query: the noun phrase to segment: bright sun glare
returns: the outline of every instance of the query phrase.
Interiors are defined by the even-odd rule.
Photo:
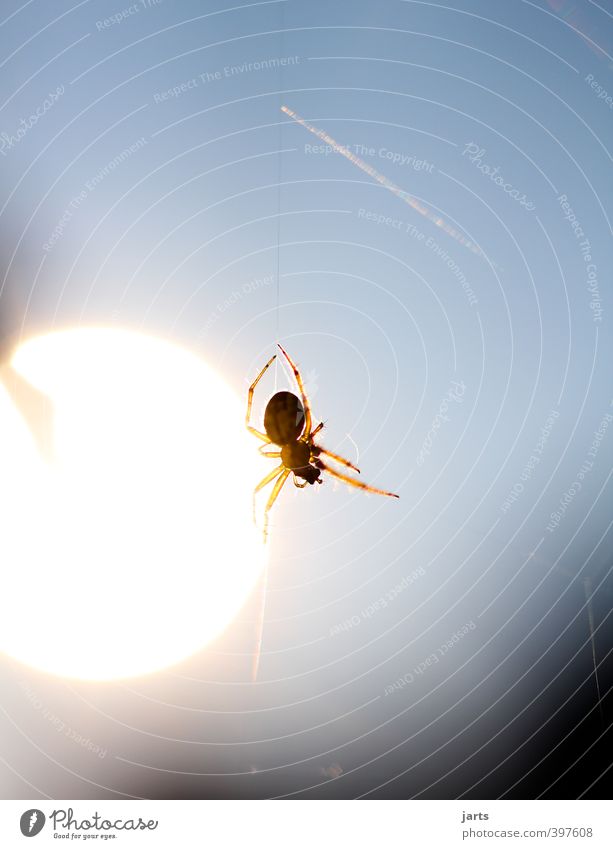
[[[254,587],[264,564],[265,550],[251,520],[251,492],[262,471],[257,451],[243,426],[243,406],[219,376],[197,357],[164,341],[131,332],[111,329],[75,329],[32,339],[17,349],[11,365],[29,384],[49,398],[53,417],[52,462],[44,460],[21,414],[0,381],[0,521],[0,557],[3,564],[2,613],[0,620],[0,651],[49,673],[86,679],[111,679],[154,672],[186,658],[218,635],[236,615]]]

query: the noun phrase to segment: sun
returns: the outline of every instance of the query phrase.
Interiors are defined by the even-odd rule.
[[[236,396],[218,375],[198,357],[163,340],[128,331],[105,328],[79,328],[34,338],[19,346],[12,359],[13,384],[0,382],[0,503],[3,612],[0,618],[0,649],[20,661],[52,674],[95,680],[113,679],[155,672],[188,657],[221,633],[237,614],[258,581],[267,554],[251,518],[251,492],[262,466],[244,428],[244,412]],[[30,423],[15,400],[19,382],[44,399],[39,415],[48,440],[35,439],[29,398]]]

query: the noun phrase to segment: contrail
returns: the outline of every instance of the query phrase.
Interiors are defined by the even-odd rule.
[[[342,146],[326,132],[317,128],[302,118],[295,112],[286,106],[282,106],[281,111],[288,115],[294,121],[302,126],[318,138],[326,142],[329,146],[397,196],[428,220],[456,241],[476,254],[483,257],[484,255],[480,248],[436,214],[423,205],[416,199],[400,188],[371,166],[366,163],[347,148]]]

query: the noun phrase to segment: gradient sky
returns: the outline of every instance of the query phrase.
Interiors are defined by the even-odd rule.
[[[332,485],[284,492],[272,517],[272,560],[259,684],[248,683],[255,602],[215,645],[174,670],[117,685],[87,685],[50,679],[7,660],[3,665],[2,731],[9,740],[1,773],[6,797],[177,796],[423,797],[577,795],[599,778],[603,764],[570,770],[567,784],[554,784],[554,747],[596,704],[584,579],[592,581],[597,661],[610,650],[612,428],[604,431],[580,490],[553,521],[612,409],[610,312],[611,224],[612,29],[607,3],[458,0],[454,6],[406,0],[331,2],[286,0],[239,5],[190,1],[13,3],[3,3],[0,122],[2,331],[12,337],[80,324],[118,324],[167,337],[206,358],[241,395],[280,339],[301,367],[328,446],[359,460],[364,479],[402,495],[397,503]],[[337,153],[313,149],[322,143],[279,111],[283,103],[326,132],[481,248],[473,253]],[[107,753],[103,758],[59,735],[23,688]],[[272,374],[255,399],[258,417],[275,385]],[[28,119],[53,91],[54,104],[30,127]],[[604,729],[594,712],[585,719],[594,740]],[[600,683],[603,694],[612,672],[603,662]],[[488,166],[502,176],[506,190],[483,171]],[[571,210],[584,235],[572,230]]]

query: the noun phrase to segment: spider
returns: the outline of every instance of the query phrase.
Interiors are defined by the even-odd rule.
[[[253,492],[253,508],[255,521],[255,495],[276,478],[275,484],[265,507],[263,535],[266,543],[268,528],[268,515],[289,475],[293,474],[294,485],[302,490],[307,484],[322,483],[321,474],[324,471],[347,484],[365,491],[391,497],[400,498],[396,494],[376,488],[354,479],[332,468],[321,459],[323,455],[360,474],[359,469],[347,459],[315,444],[314,438],[324,426],[322,421],[312,430],[312,415],[300,372],[280,343],[278,346],[292,369],[301,397],[287,391],[276,392],[269,400],[264,413],[264,434],[252,426],[250,422],[254,391],[259,381],[275,359],[277,354],[272,356],[249,387],[246,416],[247,429],[265,443],[258,449],[265,457],[280,458],[281,463],[260,481]],[[266,450],[272,445],[280,447],[279,451]]]

